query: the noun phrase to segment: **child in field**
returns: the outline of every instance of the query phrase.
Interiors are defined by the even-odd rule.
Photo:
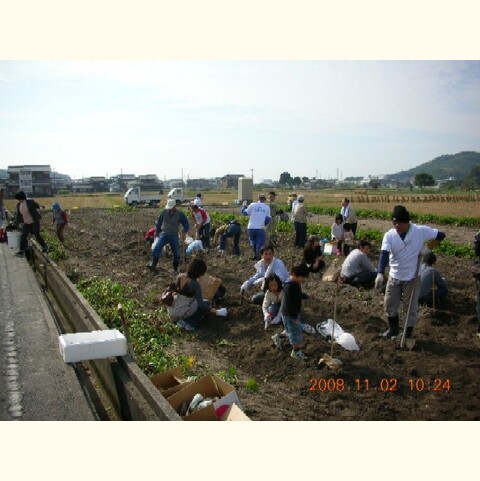
[[[342,252],[342,246],[344,238],[344,234],[343,217],[341,214],[336,214],[335,221],[332,225],[331,232],[331,237],[332,241],[336,241],[337,245],[336,256],[340,256]]]
[[[290,279],[284,285],[283,293],[280,310],[285,329],[286,334],[292,347],[290,356],[296,359],[303,360],[308,359],[301,350],[301,345],[303,341],[303,334],[301,318],[301,312],[302,294],[301,285],[306,279],[309,273],[308,266],[302,263],[293,267],[290,275]],[[281,349],[282,344],[281,334],[277,334],[271,337],[277,349]]]
[[[275,274],[271,274],[265,278],[264,287],[265,296],[262,305],[263,314],[264,314],[265,329],[267,329],[270,324],[277,324],[281,322],[281,317],[279,314],[280,307],[283,294],[282,289],[283,284],[279,277]]]
[[[351,224],[347,223],[345,223],[343,227],[344,227],[344,246],[343,255],[348,256],[351,251],[354,247],[355,243],[355,238],[354,233],[353,233]]]

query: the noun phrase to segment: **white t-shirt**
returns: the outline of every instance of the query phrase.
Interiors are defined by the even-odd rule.
[[[411,224],[403,241],[394,228],[385,233],[382,243],[381,250],[385,250],[389,252],[389,263],[390,269],[389,276],[400,281],[408,281],[414,278],[417,270],[418,261],[418,257],[425,242],[437,238],[438,230],[427,226]]]
[[[194,201],[193,199],[193,204],[199,206],[200,208],[203,204],[202,199],[198,197],[195,197]]]
[[[265,229],[265,220],[267,216],[270,217],[270,207],[263,202],[255,202],[250,204],[247,208],[245,212],[250,217],[249,222],[247,226],[248,229]]]

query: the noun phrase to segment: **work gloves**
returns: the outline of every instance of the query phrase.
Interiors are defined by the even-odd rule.
[[[375,280],[375,289],[380,290],[385,286],[385,282],[384,275],[380,273],[378,273]]]

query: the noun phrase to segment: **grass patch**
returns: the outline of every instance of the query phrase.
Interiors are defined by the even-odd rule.
[[[149,314],[144,313],[141,304],[135,297],[135,293],[130,289],[112,280],[94,277],[89,279],[80,281],[77,285],[78,289],[109,328],[114,328],[123,331],[121,320],[118,310],[118,303],[122,304],[126,321],[129,325],[130,335],[139,367],[148,375],[154,374],[179,365],[185,368],[191,368],[193,365],[191,357],[185,356],[181,358],[168,355],[164,349],[172,344],[174,335],[179,334],[179,329],[167,320],[167,314],[161,309]]]

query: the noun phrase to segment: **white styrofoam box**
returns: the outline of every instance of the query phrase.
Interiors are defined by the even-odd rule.
[[[114,329],[112,330],[106,330],[59,335],[59,347],[65,363],[113,357],[127,355],[127,348],[126,339],[120,331]]]

